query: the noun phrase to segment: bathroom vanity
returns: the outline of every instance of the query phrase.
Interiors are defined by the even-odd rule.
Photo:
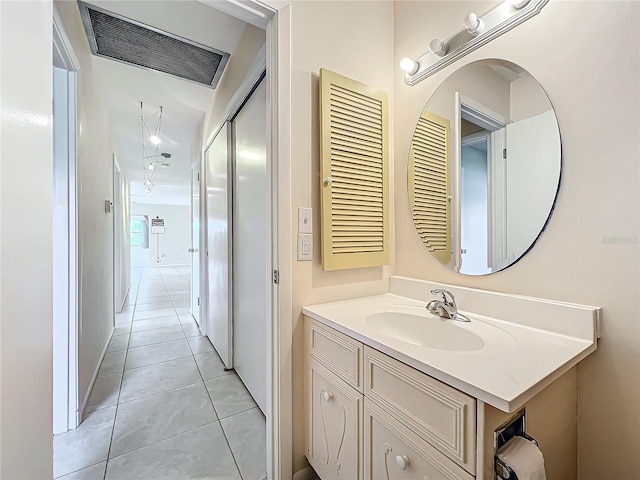
[[[306,456],[322,480],[418,478],[423,479],[494,479],[494,431],[524,409],[527,433],[536,439],[544,455],[548,480],[576,478],[577,408],[577,363],[596,349],[600,309],[434,283],[392,276],[389,294],[305,307],[305,342]],[[472,320],[467,324],[429,315],[425,308],[432,288],[446,288],[456,296],[459,308]]]

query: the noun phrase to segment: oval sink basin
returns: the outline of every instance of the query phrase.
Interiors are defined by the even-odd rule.
[[[463,328],[454,321],[428,315],[422,316],[400,312],[381,312],[369,315],[365,319],[366,324],[376,329],[382,334],[394,339],[413,345],[448,351],[472,351],[482,349],[485,343],[478,335]]]

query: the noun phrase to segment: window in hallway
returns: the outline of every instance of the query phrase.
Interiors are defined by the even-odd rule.
[[[132,216],[131,223],[131,246],[135,247],[139,247],[148,248],[148,237],[146,234],[147,227],[144,217],[138,216]],[[146,236],[146,242],[144,241]]]

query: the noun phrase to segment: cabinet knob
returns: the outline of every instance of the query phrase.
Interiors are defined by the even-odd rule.
[[[408,456],[404,455],[397,455],[396,458],[396,463],[399,468],[404,471],[408,466],[410,464],[410,460]]]
[[[324,391],[322,394],[322,399],[327,402],[329,401],[333,398],[333,394],[330,392]]]

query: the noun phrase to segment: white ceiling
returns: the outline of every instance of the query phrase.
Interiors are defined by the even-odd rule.
[[[131,201],[137,203],[172,204],[188,205],[190,201],[191,160],[194,156],[191,151],[194,140],[201,132],[204,116],[211,106],[214,90],[185,81],[169,75],[124,64],[104,58],[94,56],[94,70],[102,82],[101,88],[108,107],[111,134],[115,142],[118,162],[131,183]],[[90,4],[148,25],[222,51],[233,54],[246,24],[239,20],[197,1],[186,0],[172,1],[114,1],[88,0]],[[149,128],[153,129],[158,118],[159,106],[163,106],[161,135],[162,141],[158,153],[164,152],[171,153],[170,168],[158,168],[152,196],[148,197],[144,190],[142,164],[140,101],[144,102],[144,116]],[[154,150],[147,142],[147,153],[151,154]]]

